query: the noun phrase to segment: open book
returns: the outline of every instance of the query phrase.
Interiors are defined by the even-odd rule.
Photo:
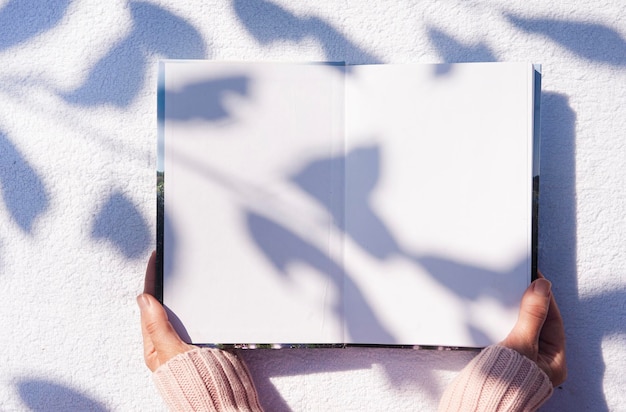
[[[182,336],[197,344],[353,344],[482,347],[503,339],[516,321],[520,299],[536,270],[536,239],[533,182],[538,183],[538,119],[541,76],[532,64],[505,63],[345,65],[341,63],[248,63],[168,60],[160,63],[158,96],[159,144],[158,270],[163,276],[163,301]]]

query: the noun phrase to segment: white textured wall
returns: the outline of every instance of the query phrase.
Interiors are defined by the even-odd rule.
[[[71,410],[122,411],[163,409],[143,362],[135,296],[141,291],[145,261],[154,246],[156,131],[155,61],[160,57],[247,60],[343,60],[354,63],[381,62],[528,61],[543,63],[540,266],[551,280],[566,323],[570,376],[544,410],[626,410],[626,353],[626,252],[626,4],[621,0],[552,2],[476,0],[402,1],[173,0],[169,1],[85,0],[0,0],[0,359],[0,410]],[[364,349],[341,350],[245,351],[267,411],[346,410],[432,410],[448,380],[471,358],[471,354]]]

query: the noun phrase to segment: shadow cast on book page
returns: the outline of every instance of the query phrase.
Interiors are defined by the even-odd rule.
[[[194,343],[276,343],[482,346],[502,339],[515,321],[519,299],[530,279],[533,85],[532,66],[511,64],[458,64],[444,77],[437,77],[433,65],[392,65],[354,66],[349,79],[334,65],[321,64],[181,62],[170,61],[162,65],[164,109],[162,121],[165,205],[171,230],[176,234],[176,271],[165,279],[164,302],[181,319]],[[165,266],[172,255],[166,243],[164,250]]]

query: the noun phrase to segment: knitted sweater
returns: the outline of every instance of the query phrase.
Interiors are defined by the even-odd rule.
[[[244,363],[234,354],[216,349],[197,348],[176,356],[158,368],[153,375],[157,388],[171,411],[248,411],[261,412],[262,409],[258,401],[258,397],[249,373]]]
[[[492,345],[484,350],[467,365],[445,391],[439,406],[439,412],[465,411],[534,411],[548,399],[552,393],[552,385],[547,375],[532,361],[515,351],[498,345]],[[171,411],[262,411],[250,374],[244,364],[235,354],[215,349],[197,348],[174,357],[155,371],[153,376],[158,389]]]
[[[553,386],[548,376],[532,361],[514,350],[498,345],[493,345],[486,348],[467,365],[446,389],[440,401],[439,412],[468,411],[468,412],[491,411],[502,412],[507,411],[535,411],[550,397],[553,391]]]

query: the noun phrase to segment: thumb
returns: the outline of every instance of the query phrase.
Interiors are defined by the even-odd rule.
[[[171,358],[190,349],[190,346],[183,342],[169,321],[165,310],[161,304],[151,295],[145,293],[138,296],[137,300],[140,308],[142,332],[144,344],[144,356],[147,366],[153,371]]]
[[[538,354],[538,347],[539,337],[545,321],[549,309],[551,293],[551,283],[545,279],[541,278],[534,281],[525,292],[522,298],[518,320],[513,329],[507,337],[501,344],[517,351],[535,362]]]

